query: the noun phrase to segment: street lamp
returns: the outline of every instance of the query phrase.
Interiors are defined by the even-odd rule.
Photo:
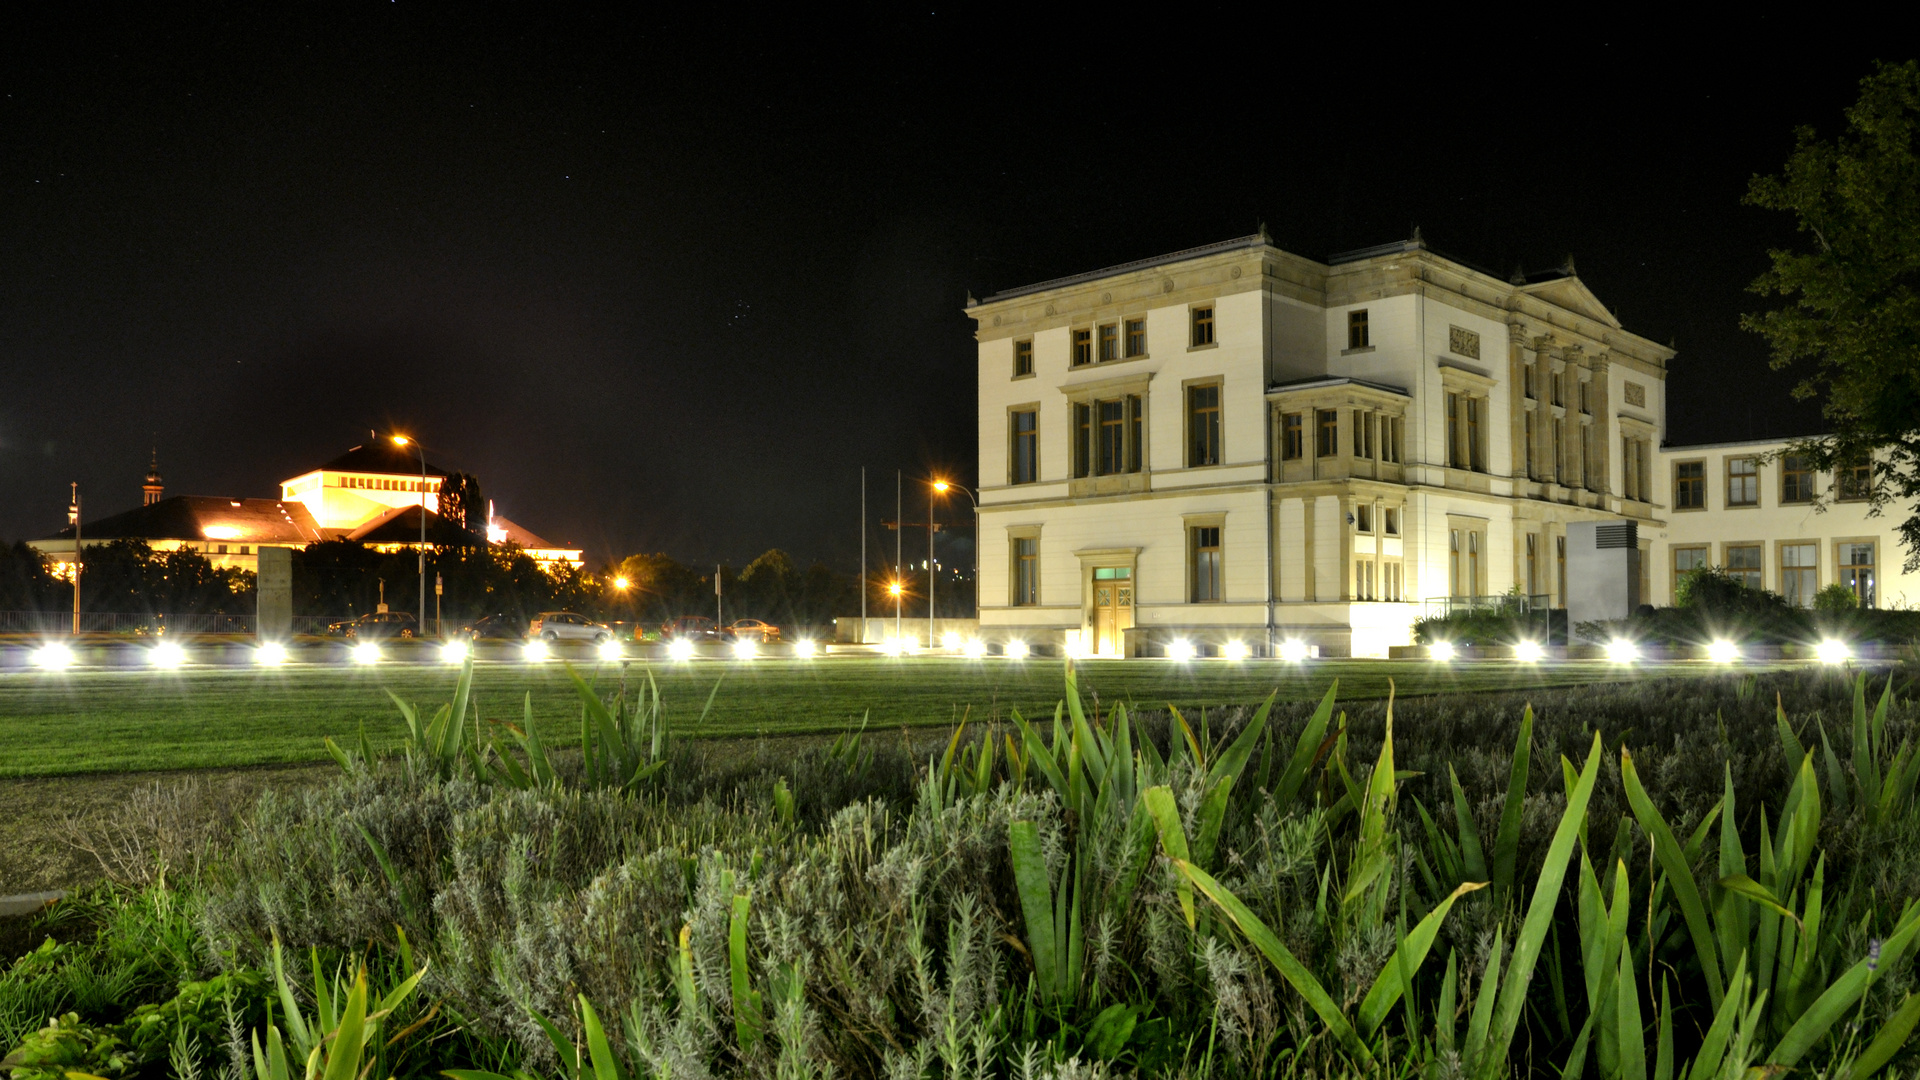
[[[424,460],[424,450],[419,442],[403,435],[394,435],[391,442],[402,448],[412,445],[419,457],[420,467],[420,542],[418,554],[419,582],[419,599],[418,616],[422,629],[424,625],[426,588],[425,555],[426,549],[426,466]],[[436,624],[436,637],[441,628]]]
[[[896,604],[896,630],[895,637],[896,643],[901,635],[901,607],[904,588],[897,578],[889,584],[888,591],[894,597]]]
[[[974,582],[975,592],[975,618],[977,631],[979,615],[979,582],[978,578],[979,562],[979,503],[971,489],[954,485],[943,479],[935,479],[932,484],[934,491],[944,494],[950,490],[958,490],[967,496],[973,508],[975,523],[973,546],[975,578]]]

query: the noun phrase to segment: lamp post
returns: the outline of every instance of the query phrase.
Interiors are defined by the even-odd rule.
[[[972,505],[975,521],[974,539],[975,601],[975,618],[977,623],[979,610],[978,579],[979,553],[978,549],[979,537],[978,529],[979,509],[978,501],[971,489],[954,485],[943,479],[937,479],[932,482],[933,491],[944,494],[951,490],[957,490],[966,495]]]
[[[403,435],[394,435],[391,442],[403,448],[410,445],[416,450],[420,464],[420,543],[418,553],[419,587],[419,624],[423,631],[426,591],[426,568],[425,563],[426,541],[426,470],[423,447],[418,441]]]
[[[896,601],[896,627],[895,642],[897,647],[900,640],[901,628],[901,606],[904,589],[897,577],[889,586],[889,591]]]
[[[72,494],[69,514],[74,533],[72,636],[77,638],[81,629],[82,530],[81,521],[82,504],[76,481],[72,485]]]

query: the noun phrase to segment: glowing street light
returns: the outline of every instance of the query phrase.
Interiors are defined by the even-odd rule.
[[[355,663],[365,665],[377,663],[381,658],[381,651],[378,645],[372,642],[363,642],[354,646],[352,650],[352,657]]]
[[[668,644],[668,653],[670,658],[676,661],[688,661],[694,656],[694,643],[689,638],[676,638]]]
[[[1030,647],[1025,641],[1018,639],[1012,639],[1007,642],[1004,648],[1005,655],[1009,658],[1018,660],[1027,658],[1030,654]]]
[[[1737,662],[1741,657],[1740,649],[1734,642],[1724,639],[1716,639],[1710,643],[1707,649],[1707,657],[1711,662],[1725,664]]]
[[[1631,639],[1617,638],[1609,642],[1606,648],[1607,657],[1612,662],[1618,664],[1626,664],[1634,662],[1639,656],[1637,645]]]
[[[155,667],[166,669],[178,668],[186,663],[186,654],[183,647],[173,642],[161,642],[150,650],[148,658],[150,664]]]
[[[624,576],[616,576],[612,583],[614,588],[619,591],[624,591],[628,589],[630,585],[629,579]]]
[[[287,649],[279,642],[267,642],[260,645],[255,651],[255,662],[263,666],[279,666],[285,664],[289,658]]]
[[[548,657],[549,652],[546,642],[539,639],[534,639],[525,643],[523,650],[523,656],[526,661],[533,662],[545,661]]]
[[[396,434],[390,437],[394,445],[403,448],[412,446],[419,458],[420,476],[419,504],[421,509],[420,522],[420,537],[418,554],[419,590],[418,626],[424,628],[425,614],[426,580],[427,504],[426,478],[427,473],[424,457],[424,448],[419,442],[404,435]],[[436,635],[442,628],[436,624]]]
[[[1223,654],[1228,660],[1237,662],[1247,660],[1251,654],[1249,646],[1244,642],[1236,639],[1228,642],[1224,647]]]
[[[1847,662],[1851,657],[1851,650],[1845,642],[1829,638],[1820,642],[1816,649],[1816,657],[1822,664],[1841,664]]]
[[[1450,662],[1456,657],[1456,649],[1451,641],[1436,641],[1429,645],[1428,652],[1430,659],[1441,662]]]
[[[1524,663],[1537,663],[1543,660],[1545,656],[1545,651],[1542,645],[1537,641],[1527,639],[1515,644],[1515,658]]]
[[[1295,663],[1302,662],[1309,658],[1309,649],[1305,642],[1295,639],[1288,639],[1281,643],[1279,653],[1282,660]]]
[[[1186,639],[1175,639],[1167,646],[1167,654],[1169,658],[1178,662],[1187,662],[1195,659],[1196,653],[1194,645]]]
[[[621,644],[617,639],[610,638],[599,645],[597,651],[601,660],[605,662],[619,662],[623,657],[623,652]]]
[[[811,639],[800,639],[793,643],[793,653],[796,657],[805,658],[814,658],[818,652],[818,644]]]
[[[441,656],[444,662],[456,664],[464,662],[472,652],[471,647],[468,642],[461,640],[452,640],[443,645],[441,649]]]

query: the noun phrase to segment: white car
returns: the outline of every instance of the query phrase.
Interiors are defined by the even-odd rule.
[[[594,622],[583,615],[569,612],[542,612],[531,621],[528,632],[529,639],[549,642],[572,641],[586,641],[601,643],[611,639],[612,631],[606,625]]]

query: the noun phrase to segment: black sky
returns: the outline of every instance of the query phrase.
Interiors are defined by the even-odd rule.
[[[170,493],[259,495],[382,428],[419,433],[439,463],[475,472],[503,515],[600,558],[641,550],[740,562],[772,545],[853,568],[860,465],[870,466],[876,503],[891,499],[892,469],[971,476],[975,456],[973,351],[964,297],[1251,232],[1263,220],[1281,246],[1314,257],[1409,235],[1500,272],[1576,259],[1580,274],[1635,332],[1680,346],[1669,379],[1671,438],[1685,443],[1791,433],[1818,422],[1736,322],[1767,246],[1793,240],[1787,221],[1738,203],[1750,175],[1779,168],[1799,123],[1833,132],[1882,43],[1756,19],[1707,41],[1657,18],[1627,29],[1538,25],[1491,37],[1477,14],[1472,37],[1389,20],[1330,29],[1192,8],[1178,30],[966,9],[832,15],[776,26],[742,6],[683,23],[559,10],[387,4],[225,14],[95,9],[66,22],[10,26],[0,55],[0,537],[41,536],[63,525],[68,481],[83,483],[92,517],[136,504],[149,446],[157,442]]]

